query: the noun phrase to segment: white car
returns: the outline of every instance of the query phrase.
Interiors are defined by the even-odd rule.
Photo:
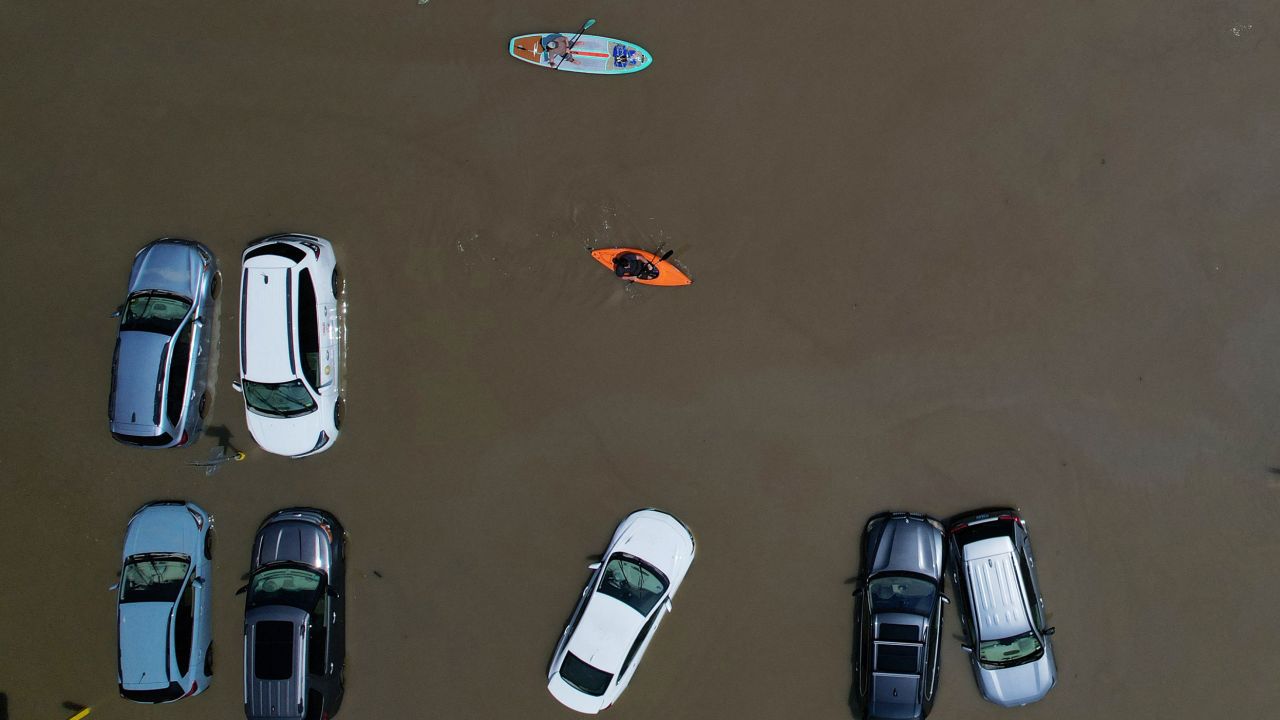
[[[672,609],[671,600],[686,575],[695,553],[695,542],[689,529],[675,517],[652,508],[633,512],[618,526],[601,562],[590,565],[593,573],[553,654],[548,679],[548,690],[559,702],[578,712],[594,714],[614,703],[629,683],[663,616]]]
[[[339,300],[344,283],[329,240],[295,233],[270,236],[250,244],[243,253],[240,310],[240,380],[233,385],[245,398],[247,425],[255,441],[266,451],[296,458],[325,451],[336,441],[342,421],[343,400],[339,391],[342,347]]]

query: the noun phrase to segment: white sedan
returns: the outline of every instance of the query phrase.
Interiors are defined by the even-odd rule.
[[[335,443],[342,422],[343,402],[340,392],[341,332],[338,301],[344,286],[330,241],[309,235],[285,234],[268,237],[250,244],[243,253],[240,317],[240,380],[233,385],[245,397],[247,426],[256,442],[268,452],[295,457],[317,454]]]
[[[672,609],[671,599],[683,580],[694,557],[695,545],[692,533],[681,521],[662,511],[647,509],[633,512],[617,528],[601,562],[589,566],[594,571],[552,657],[547,688],[558,701],[577,712],[594,714],[614,703],[630,681],[663,616]]]

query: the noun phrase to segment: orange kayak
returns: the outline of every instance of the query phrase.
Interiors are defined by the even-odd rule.
[[[661,260],[659,256],[643,250],[631,248],[594,249],[591,253],[593,258],[612,271],[614,267],[614,258],[618,255],[624,253],[632,253],[642,258],[658,268],[658,277],[652,279],[624,278],[641,284],[660,286],[678,286],[689,285],[693,282],[689,277],[672,263],[666,260]]]

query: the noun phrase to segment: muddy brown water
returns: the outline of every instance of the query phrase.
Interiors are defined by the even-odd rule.
[[[1021,506],[1031,525],[1056,638],[1060,685],[1021,718],[1262,716],[1279,700],[1275,556],[1280,547],[1280,419],[1280,131],[1280,11],[1266,2],[988,3],[502,1],[31,3],[0,1],[0,331],[6,411],[0,417],[0,692],[13,719],[62,718],[64,700],[94,705],[93,718],[239,717],[242,599],[235,596],[257,522],[279,506],[311,503],[334,511],[350,530],[348,694],[341,717],[568,718],[543,689],[546,661],[596,554],[627,511],[652,504],[674,512],[696,531],[699,556],[633,683],[610,714],[614,718],[848,718],[852,599],[859,531],[868,514],[898,507],[942,515],[1000,502]],[[253,447],[234,391],[238,253],[251,238],[291,229],[330,237],[348,277],[347,424],[334,449],[306,462],[275,458]],[[209,477],[184,463],[207,456],[212,438],[184,451],[148,452],[113,444],[104,422],[114,322],[133,252],[158,235],[188,235],[211,246],[227,271],[212,422],[249,456]],[[210,691],[175,706],[143,709],[116,698],[113,584],[127,516],[143,502],[174,496],[195,500],[216,515],[215,631],[218,670]],[[637,40],[657,57],[641,75],[606,79],[542,72],[505,57],[505,39],[522,32],[570,28],[595,15],[598,33]],[[691,289],[625,288],[589,258],[585,247],[665,244],[696,279]],[[978,718],[995,711],[977,696],[949,611],[937,718]]]

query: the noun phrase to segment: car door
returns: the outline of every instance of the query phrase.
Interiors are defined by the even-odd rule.
[[[340,341],[340,329],[337,306],[336,302],[322,302],[318,308],[321,351],[320,384],[319,391],[326,396],[336,394],[338,386],[338,379],[340,371],[338,352]]]
[[[668,612],[669,598],[665,598],[656,605],[651,617],[647,621],[638,634],[627,654],[614,682],[621,686],[625,686],[630,680],[631,675],[637,665],[661,621],[661,617]]]
[[[197,657],[203,664],[202,671],[205,676],[212,677],[212,595],[210,581],[212,575],[211,546],[207,540],[212,531],[211,527],[205,529],[205,541],[197,562],[198,574],[196,582],[196,647],[202,653]]]
[[[1023,540],[1021,549],[1022,553],[1021,563],[1026,587],[1027,601],[1035,623],[1037,631],[1043,631],[1047,625],[1044,610],[1044,601],[1040,591],[1034,555],[1029,537]]]

